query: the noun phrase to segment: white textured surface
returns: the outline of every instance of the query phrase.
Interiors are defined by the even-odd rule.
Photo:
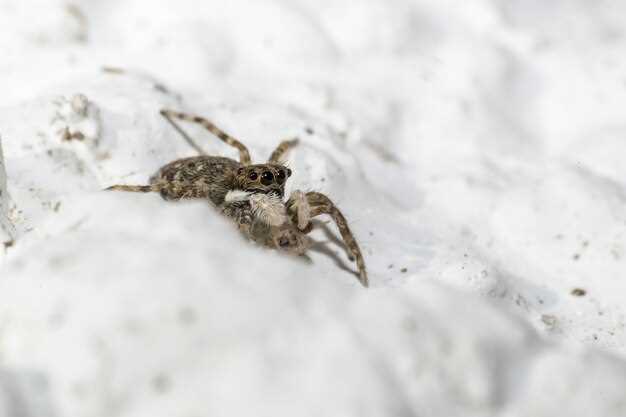
[[[626,416],[626,196],[625,49],[626,6],[620,2],[538,1],[353,1],[141,1],[77,2],[0,0],[0,130],[12,205],[9,215],[17,235],[16,244],[0,257],[0,416],[289,416]],[[341,206],[364,250],[373,289],[361,289],[340,246],[320,230],[313,237],[322,243],[307,262],[251,246],[204,203],[167,204],[156,195],[103,193],[99,190],[114,183],[143,183],[162,164],[194,153],[157,114],[162,107],[191,111],[208,117],[248,145],[256,161],[266,158],[280,139],[299,135],[302,144],[290,154],[291,187],[324,191]],[[189,127],[206,151],[234,157],[234,152],[203,131]],[[62,141],[63,132],[83,132],[84,141]],[[126,76],[101,71],[104,66],[128,68]],[[75,95],[84,94],[90,102],[86,108]],[[583,297],[571,295],[575,287],[587,291]]]
[[[9,212],[11,203],[7,187],[7,182],[1,137],[0,138],[0,243],[5,242],[9,246],[13,240],[13,236],[15,233],[13,225],[9,220]]]

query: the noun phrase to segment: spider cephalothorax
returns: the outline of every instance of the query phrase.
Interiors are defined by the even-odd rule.
[[[248,150],[240,141],[225,133],[208,120],[201,117],[162,109],[161,113],[201,155],[177,160],[165,165],[151,177],[149,185],[114,185],[107,189],[140,192],[159,192],[164,199],[175,200],[194,198],[207,199],[226,216],[234,221],[245,235],[256,242],[291,253],[303,255],[311,243],[307,235],[313,228],[311,219],[323,213],[331,216],[338,228],[351,257],[357,263],[359,280],[366,287],[368,282],[364,261],[359,247],[342,213],[324,193],[294,191],[285,203],[284,198],[285,184],[292,171],[280,162],[287,151],[298,143],[297,139],[282,141],[271,155],[268,162],[263,164],[252,164]],[[178,119],[199,123],[219,138],[239,150],[239,161],[223,157],[206,155],[173,120]]]
[[[278,196],[282,199],[284,196],[284,189],[287,178],[291,176],[291,170],[283,165],[277,164],[256,164],[254,165],[243,166],[238,169],[234,182],[235,189],[246,191],[253,193],[274,194]]]

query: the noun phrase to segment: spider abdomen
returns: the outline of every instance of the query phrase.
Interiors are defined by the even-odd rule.
[[[241,164],[229,158],[213,156],[197,156],[176,160],[160,168],[150,179],[150,184],[157,186],[162,197],[167,200],[175,200],[191,198],[208,198],[216,205],[223,204],[226,193],[230,190],[237,171]]]

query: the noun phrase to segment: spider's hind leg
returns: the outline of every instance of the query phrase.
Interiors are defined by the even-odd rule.
[[[183,138],[199,155],[206,155],[206,152],[200,147],[199,147],[186,131],[177,123],[174,121],[170,111],[165,110],[161,110],[161,114],[168,122]]]
[[[175,128],[185,139],[193,147],[201,154],[205,154],[205,152],[194,143],[186,132],[183,131],[173,119],[177,119],[199,124],[227,144],[236,148],[239,152],[239,162],[243,165],[249,165],[251,162],[250,154],[246,146],[241,143],[240,141],[224,132],[214,124],[208,120],[202,117],[170,110],[162,109],[160,112]]]
[[[106,188],[105,191],[117,191],[136,192],[140,192],[144,193],[151,192],[156,192],[160,191],[160,187],[156,185],[125,185],[119,184],[121,185],[114,185]]]

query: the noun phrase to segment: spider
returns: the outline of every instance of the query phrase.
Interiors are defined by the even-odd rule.
[[[369,286],[364,260],[358,244],[351,231],[343,214],[327,196],[318,192],[294,191],[285,202],[284,188],[287,180],[293,172],[281,163],[286,152],[298,144],[298,139],[283,140],[272,153],[267,163],[252,165],[249,150],[240,141],[229,135],[205,118],[189,114],[163,109],[160,113],[200,155],[178,159],[163,166],[149,179],[149,185],[113,185],[106,189],[134,192],[159,192],[164,200],[207,199],[223,214],[234,221],[244,235],[255,242],[296,255],[304,255],[312,241],[307,235],[313,228],[312,218],[326,213],[333,219],[349,252],[351,260],[356,262],[359,280],[364,287]],[[206,154],[177,123],[175,119],[199,124],[227,144],[237,149],[239,153],[239,161],[230,158]]]

